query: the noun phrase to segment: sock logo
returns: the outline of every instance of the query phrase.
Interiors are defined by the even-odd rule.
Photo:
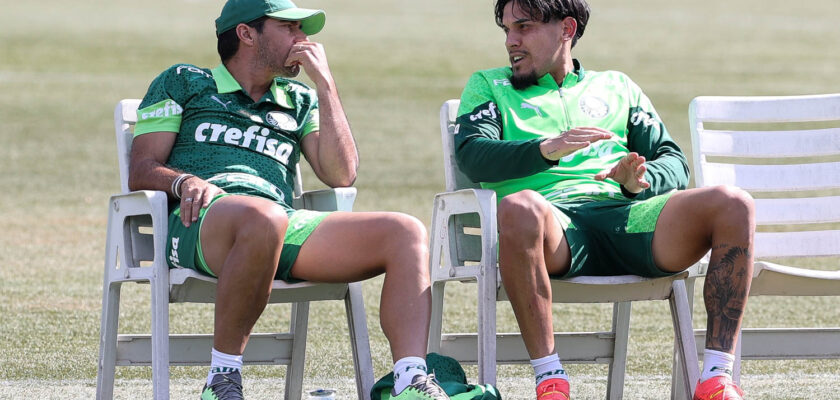
[[[711,368],[710,371],[711,372],[721,371],[731,376],[733,374],[732,370],[724,367],[722,367],[715,366]]]
[[[566,375],[566,371],[563,369],[558,369],[550,371],[537,375],[536,377],[536,381],[540,381],[542,378],[550,376],[559,375]]]
[[[395,371],[394,375],[394,379],[397,380],[401,375],[401,373],[405,373],[411,370],[419,370],[427,373],[428,372],[426,366],[425,366],[418,364],[412,364],[407,366],[401,371]]]
[[[210,371],[212,375],[213,374],[223,374],[235,372],[239,371],[239,369],[238,368],[228,367],[212,367]]]

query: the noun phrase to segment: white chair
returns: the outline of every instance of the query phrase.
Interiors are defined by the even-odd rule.
[[[480,188],[462,173],[455,162],[453,140],[454,122],[459,104],[459,100],[449,100],[443,104],[440,116],[446,190],[435,197],[431,236],[431,270],[433,303],[429,350],[445,354],[464,362],[478,362],[479,383],[496,383],[496,363],[527,363],[529,358],[520,335],[516,333],[496,333],[496,301],[507,300],[497,269],[497,229],[495,192]],[[553,302],[558,303],[615,303],[611,330],[604,332],[555,333],[556,348],[563,363],[596,363],[609,364],[607,399],[621,399],[623,391],[631,305],[630,301],[651,300],[669,300],[675,332],[676,351],[684,356],[679,366],[685,379],[683,385],[686,397],[691,398],[699,374],[689,306],[684,281],[688,271],[668,277],[652,279],[635,276],[585,277],[552,280]],[[478,333],[442,334],[443,300],[445,284],[451,281],[478,282]]]
[[[689,112],[696,186],[734,185],[752,193],[755,199],[757,231],[754,253],[756,259],[750,296],[840,296],[840,266],[834,266],[833,270],[817,270],[773,264],[767,261],[786,257],[788,264],[796,263],[795,258],[840,257],[840,230],[835,228],[840,221],[840,145],[840,94],[826,95],[770,97],[697,97],[690,103]],[[738,379],[740,359],[840,359],[840,328],[829,328],[742,329],[740,356],[736,361],[735,375]],[[773,226],[772,231],[761,231],[761,226]]]
[[[216,280],[187,269],[168,269],[164,254],[167,235],[167,195],[160,191],[128,191],[128,161],[139,100],[120,101],[115,110],[115,123],[122,194],[112,196],[110,201],[106,249],[97,386],[97,399],[112,399],[116,366],[152,366],[154,399],[169,399],[169,365],[209,365],[213,334],[193,335],[169,335],[169,303],[193,302],[200,303],[215,303]],[[355,367],[358,398],[368,399],[374,381],[365,313],[360,283],[341,284],[303,283],[289,284],[282,281],[274,281],[269,303],[292,303],[290,329],[283,333],[253,333],[243,355],[246,364],[287,364],[285,399],[301,399],[309,303],[316,300],[344,300],[345,304]],[[151,290],[151,335],[118,335],[118,325],[121,285],[126,282],[148,282]],[[342,188],[309,192],[302,192],[298,173],[295,190],[295,206],[309,209],[350,211],[356,195],[355,188]]]

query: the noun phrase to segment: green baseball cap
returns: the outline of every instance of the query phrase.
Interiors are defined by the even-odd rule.
[[[248,23],[261,17],[266,16],[276,19],[301,22],[301,30],[309,36],[319,32],[325,24],[325,12],[321,10],[305,9],[296,7],[292,1],[288,0],[228,0],[225,4],[219,17],[215,21],[217,36],[222,33],[234,28],[240,23]]]

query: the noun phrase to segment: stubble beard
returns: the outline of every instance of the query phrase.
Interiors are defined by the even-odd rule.
[[[274,76],[280,76],[288,78],[296,77],[300,71],[300,65],[286,66],[284,65],[286,57],[283,58],[283,63],[281,63],[276,61],[280,58],[276,51],[276,50],[268,48],[262,41],[257,47],[257,59],[259,64],[271,71]]]

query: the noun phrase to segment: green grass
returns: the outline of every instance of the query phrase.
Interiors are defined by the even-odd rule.
[[[211,67],[217,63],[212,23],[222,3],[199,0],[80,2],[59,1],[19,2],[0,0],[0,139],[0,169],[7,195],[0,197],[0,398],[91,398],[95,381],[107,198],[119,190],[112,123],[113,107],[120,98],[142,97],[150,81],[167,66],[181,61]],[[492,21],[492,1],[301,1],[299,5],[327,9],[328,27],[314,39],[323,41],[362,155],[356,210],[397,210],[431,221],[431,197],[443,187],[437,114],[444,99],[457,98],[471,71],[505,64],[502,34]],[[687,119],[688,102],[697,95],[779,95],[840,92],[840,33],[835,24],[840,12],[835,0],[817,0],[786,5],[761,0],[682,2],[658,0],[592,0],[593,16],[575,52],[588,70],[616,69],[627,73],[647,92],[675,138],[690,155]],[[660,399],[668,392],[671,334],[667,303],[634,304],[626,397]],[[754,398],[840,398],[837,361],[746,362],[744,385]],[[348,346],[340,302],[312,305],[312,334],[307,353],[307,386],[336,386],[351,394]],[[837,325],[840,317],[835,298],[813,299],[751,299],[746,326]],[[378,325],[379,278],[364,283],[376,375],[385,374],[390,366],[387,344]],[[453,284],[447,294],[447,331],[474,329],[473,286]],[[607,324],[609,306],[556,307],[557,325],[600,330]],[[147,285],[126,285],[123,295],[122,330],[147,329]],[[250,395],[276,398],[281,393],[283,368],[257,367],[245,371]],[[598,398],[605,387],[605,366],[569,366],[579,398]],[[173,307],[172,331],[210,330],[211,307],[191,305]],[[500,367],[500,386],[506,398],[529,398],[531,373],[526,367]],[[118,398],[151,392],[148,368],[118,368]],[[194,396],[206,369],[172,367],[174,398]],[[288,308],[273,307],[258,324],[258,331],[288,321]],[[517,330],[509,305],[499,304],[500,330]],[[706,325],[701,301],[697,301],[695,327]],[[320,187],[307,170],[307,187]],[[793,373],[797,382],[778,381]],[[332,364],[341,366],[337,378]]]

